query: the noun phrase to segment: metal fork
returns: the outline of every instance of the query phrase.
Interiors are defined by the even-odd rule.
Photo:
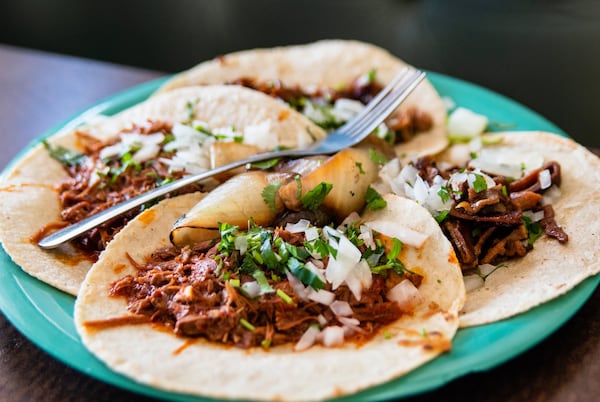
[[[47,236],[39,241],[38,245],[45,250],[55,248],[69,241],[94,228],[152,200],[170,193],[188,185],[241,166],[275,158],[300,157],[324,154],[332,154],[346,148],[356,145],[366,137],[386,119],[414,89],[425,76],[424,72],[410,68],[404,68],[363,110],[341,127],[327,135],[323,140],[316,142],[308,148],[262,153],[215,168],[198,174],[187,176],[147,192],[116,205]]]

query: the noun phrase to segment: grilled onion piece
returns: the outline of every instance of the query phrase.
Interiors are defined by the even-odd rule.
[[[334,186],[324,200],[322,205],[331,213],[341,220],[352,212],[361,210],[365,202],[365,195],[370,184],[378,177],[378,167],[370,158],[368,150],[364,149],[350,148],[339,152],[325,161],[316,169],[300,178],[301,191],[298,190],[298,182],[293,180],[281,186],[279,193],[286,207],[291,210],[300,210],[303,205],[298,195],[304,195],[322,182],[330,183]]]
[[[274,219],[276,215],[284,206],[279,198],[275,198],[275,210],[271,209],[262,198],[262,191],[269,183],[269,174],[263,171],[251,171],[235,176],[209,193],[187,213],[176,221],[170,235],[172,243],[178,246],[213,239],[219,237],[219,222],[225,222],[237,226],[246,231],[250,217],[256,224],[268,226]]]

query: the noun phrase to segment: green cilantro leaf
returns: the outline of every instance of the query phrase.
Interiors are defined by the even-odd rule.
[[[387,203],[377,191],[370,186],[369,186],[366,193],[365,198],[366,204],[366,208],[372,210],[377,210],[385,208],[387,205]]]
[[[485,179],[482,175],[475,173],[474,172],[475,179],[473,183],[473,188],[476,192],[480,192],[486,190],[487,188],[487,184]]]
[[[528,246],[532,246],[537,239],[543,234],[543,231],[540,223],[532,221],[529,217],[523,215],[522,220],[524,224],[528,234]]]
[[[264,201],[269,207],[271,211],[276,211],[276,199],[277,193],[281,185],[281,181],[277,180],[268,184],[263,190],[261,194]]]
[[[300,198],[303,208],[314,211],[321,205],[328,193],[332,190],[333,186],[331,183],[322,182],[316,186],[301,197]]]
[[[437,193],[443,203],[446,203],[450,198],[450,192],[447,187],[440,187],[440,188]]]
[[[41,141],[43,145],[49,153],[50,157],[56,160],[62,164],[70,167],[73,166],[80,165],[86,159],[85,155],[75,151],[73,151],[59,145],[55,146],[50,145],[45,139]]]
[[[287,266],[291,273],[302,282],[305,286],[311,286],[313,289],[318,290],[324,288],[324,282],[313,272],[304,266],[304,264],[297,259],[292,257],[287,261]]]
[[[380,165],[385,165],[388,161],[388,159],[382,154],[375,150],[371,148],[369,150],[369,156],[370,158],[375,164]]]

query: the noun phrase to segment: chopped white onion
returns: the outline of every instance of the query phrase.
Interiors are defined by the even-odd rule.
[[[310,224],[310,221],[309,221],[305,219],[300,219],[297,223],[291,224],[293,223],[288,223],[285,228],[285,230],[290,232],[293,233],[301,233],[306,231]]]
[[[325,271],[323,268],[320,268],[315,265],[312,261],[309,261],[304,264],[305,268],[311,271],[314,275],[318,277],[320,281],[325,282],[326,282]]]
[[[241,290],[250,298],[253,298],[258,297],[261,293],[261,288],[257,281],[249,281],[251,282],[246,282],[240,286]]]
[[[379,220],[369,222],[365,222],[365,225],[369,227],[373,230],[392,238],[396,238],[405,244],[420,248],[429,236],[427,235],[404,226],[396,224],[395,222]]]
[[[441,99],[447,111],[451,111],[452,110],[456,107],[456,103],[451,97],[447,96],[442,96]]]
[[[475,274],[464,275],[463,279],[465,287],[465,289],[467,293],[478,289],[483,287],[484,283],[484,281],[479,275]]]
[[[538,179],[542,190],[548,189],[552,184],[551,175],[549,170],[547,169],[543,169],[545,170],[540,171],[538,175]]]
[[[339,122],[344,122],[349,120],[359,113],[364,109],[365,105],[361,102],[356,100],[345,98],[340,98],[335,101],[333,107],[330,111],[331,115]]]
[[[333,313],[337,316],[349,316],[353,315],[353,311],[351,307],[348,302],[345,301],[335,300],[329,306]]]
[[[305,232],[306,241],[309,242],[316,240],[319,238],[319,232],[317,228],[313,226],[306,229]]]
[[[412,311],[420,301],[421,297],[419,291],[412,282],[407,279],[404,279],[399,283],[389,290],[386,296],[389,300],[394,301],[399,305],[402,310],[407,311]]]
[[[340,236],[337,248],[337,255],[335,258],[331,255],[326,271],[326,275],[327,281],[331,283],[333,290],[337,289],[341,284],[345,282],[351,271],[360,260],[362,256],[362,254],[359,249],[342,234],[338,231],[336,235]]]
[[[319,314],[317,317],[317,319],[319,323],[319,325],[324,326],[326,325],[328,321],[327,320],[322,314]]]
[[[459,139],[471,139],[483,133],[487,127],[488,123],[488,118],[484,115],[476,113],[471,110],[461,107],[457,107],[450,115],[447,122],[448,136]]]
[[[318,303],[329,306],[334,302],[335,297],[335,293],[322,289],[315,291],[313,288],[309,287],[307,289],[308,298]]]
[[[123,144],[120,142],[118,142],[114,144],[103,148],[102,149],[99,154],[100,159],[112,158],[118,156],[121,152],[123,148]]]
[[[235,239],[234,243],[235,249],[239,251],[242,256],[246,253],[248,244],[247,240],[247,236],[237,236]]]
[[[373,250],[377,249],[376,248],[376,245],[374,239],[372,231],[369,227],[365,225],[361,225],[360,228],[361,234],[357,237],[362,240],[363,240],[365,246]]]
[[[372,282],[372,273],[370,268],[367,262],[363,259],[357,264],[354,267],[350,272],[345,282],[357,300],[361,300],[362,290],[371,286]]]
[[[326,123],[330,118],[324,113],[322,109],[317,106],[309,101],[305,103],[302,113],[304,115],[309,119],[318,124]]]
[[[265,148],[265,144],[269,144],[269,148],[275,148],[279,146],[278,137],[271,132],[271,123],[268,119],[258,124],[247,126],[244,130],[243,137],[244,143],[257,146],[261,148]]]
[[[321,331],[320,336],[322,342],[324,346],[329,347],[338,346],[343,344],[344,338],[344,328],[339,326],[328,326]]]
[[[343,231],[351,224],[360,220],[360,215],[355,211],[353,211],[344,219],[338,227],[337,229],[341,231]]]
[[[486,277],[487,276],[491,273],[497,268],[495,265],[489,264],[482,264],[478,266],[479,271],[483,277]]]
[[[301,281],[293,275],[290,271],[286,271],[286,274],[287,278],[295,293],[300,299],[305,300],[308,298],[308,292],[307,288],[303,285]]]
[[[526,211],[522,214],[525,216],[529,218],[533,222],[537,222],[541,221],[544,217],[544,211],[542,210],[534,212],[530,211]]]
[[[360,325],[360,321],[359,320],[355,318],[352,318],[340,316],[336,318],[345,326],[353,327],[357,327]]]
[[[320,332],[319,328],[316,326],[309,326],[307,329],[295,345],[294,348],[295,351],[302,351],[307,349],[311,347],[316,341],[319,336]]]

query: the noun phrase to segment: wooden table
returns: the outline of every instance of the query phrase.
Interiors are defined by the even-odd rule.
[[[0,45],[0,168],[4,167],[26,144],[47,130],[103,98],[136,84],[159,77],[162,73]],[[486,401],[490,402],[545,401],[597,401],[600,392],[600,290],[596,289],[593,295],[578,313],[560,329],[538,345],[516,358],[487,372],[468,375],[458,379],[437,390],[404,400],[412,402],[437,401]],[[152,400],[97,381],[55,360],[24,337],[0,313],[0,401],[111,401]]]

